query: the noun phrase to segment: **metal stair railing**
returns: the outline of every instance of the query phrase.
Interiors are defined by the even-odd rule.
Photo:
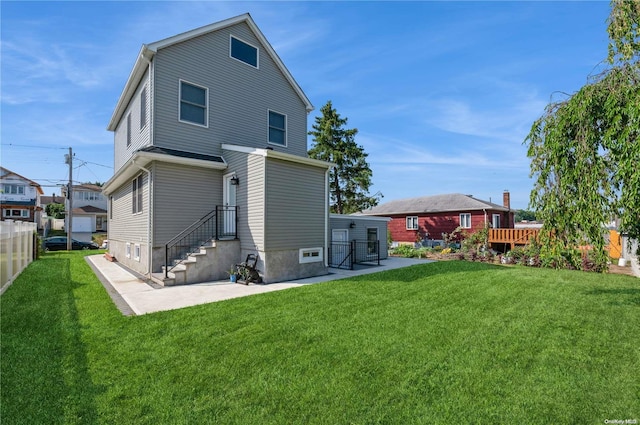
[[[237,206],[215,206],[217,207],[198,220],[193,223],[165,244],[165,262],[164,267],[166,279],[169,272],[179,264],[188,258],[189,255],[211,240],[217,240],[223,237],[237,239]]]

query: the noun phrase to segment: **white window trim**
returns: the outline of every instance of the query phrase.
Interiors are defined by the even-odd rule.
[[[148,122],[147,115],[147,103],[149,95],[149,90],[148,92],[146,84],[142,89],[140,93],[140,131],[142,132],[146,127]],[[144,98],[145,98],[143,103],[143,93],[145,94]]]
[[[494,228],[500,228],[501,226],[501,214],[492,214],[492,221],[491,223]],[[498,225],[499,226],[495,226],[496,219],[497,217]]]
[[[14,195],[24,195],[25,193],[25,185],[13,183],[4,183],[2,192],[3,194]],[[15,192],[12,190],[15,189]]]
[[[406,230],[417,230],[419,229],[418,216],[406,216],[405,219]],[[413,220],[412,221],[412,226],[415,218],[415,227],[409,227],[409,219]]]
[[[304,248],[299,250],[299,263],[303,263],[322,262],[323,260],[323,253],[324,251],[322,247],[318,247],[314,248]]]
[[[471,213],[460,213],[459,218],[459,223],[461,228],[466,229],[471,229],[472,227]],[[468,223],[469,221],[468,226],[463,225],[463,216],[468,216],[469,218]]]
[[[178,122],[193,125],[198,127],[207,128],[209,127],[208,123],[209,119],[209,88],[183,79],[179,79],[178,96],[178,107],[177,111],[178,115]],[[185,83],[201,89],[205,90],[205,124],[200,124],[189,121],[183,120],[181,118],[181,105],[182,101],[181,96],[182,83]]]
[[[126,244],[125,251],[125,257],[130,259],[131,257],[131,243],[127,242]]]
[[[134,247],[134,260],[140,262],[140,258],[141,248],[140,244],[135,244]]]
[[[30,218],[30,210],[26,209],[20,209],[12,208],[14,209],[8,208],[10,209],[4,209],[4,217],[7,218]],[[21,212],[17,215],[13,215],[14,211],[18,211]]]
[[[252,44],[234,35],[230,35],[229,44],[229,57],[232,59],[242,63],[255,69],[259,69],[260,62],[260,58],[259,47]],[[232,39],[235,39],[256,49],[256,67],[240,59],[236,58],[232,56]]]
[[[132,143],[131,124],[131,113],[128,113],[126,119],[126,147],[130,147]]]
[[[267,143],[273,145],[283,147],[288,147],[288,118],[286,114],[277,111],[272,109],[267,109]],[[277,143],[269,141],[269,131],[271,127],[269,120],[270,111],[280,115],[284,117],[284,145]]]
[[[132,215],[138,215],[143,213],[144,194],[143,190],[144,186],[144,181],[142,172],[133,178],[132,182],[136,187],[135,192],[132,184],[132,209],[135,202],[137,208],[135,212],[132,211]],[[141,182],[139,189],[137,183],[140,178]],[[140,198],[143,198],[139,201],[139,200]],[[137,192],[140,191],[140,193]]]

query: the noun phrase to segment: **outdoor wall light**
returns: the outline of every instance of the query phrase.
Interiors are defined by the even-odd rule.
[[[231,185],[237,186],[238,184],[239,186],[239,179],[238,177],[234,175],[231,179],[230,181]]]
[[[349,226],[351,228],[355,228],[356,226],[356,225],[354,221],[352,221]]]

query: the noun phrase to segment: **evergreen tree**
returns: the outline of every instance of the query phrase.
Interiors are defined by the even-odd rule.
[[[548,105],[543,116],[534,123],[528,137],[528,155],[531,159],[531,175],[534,179],[534,188],[531,194],[531,205],[537,212],[537,218],[544,220],[543,254],[550,256],[572,250],[581,245],[593,245],[597,267],[604,270],[608,259],[605,249],[604,225],[616,217],[621,218],[621,230],[627,232],[631,238],[640,238],[640,130],[640,2],[636,0],[613,0],[607,29],[609,36],[608,67],[604,72],[589,79],[588,83],[576,93],[564,100]]]
[[[331,212],[341,214],[347,214],[361,211],[377,205],[382,195],[378,193],[372,196],[368,192],[371,185],[372,172],[366,160],[368,155],[361,146],[357,145],[354,139],[358,129],[346,129],[347,118],[341,118],[337,111],[329,100],[320,110],[322,116],[316,117],[313,130],[308,133],[313,136],[312,146],[309,152],[309,157],[334,163],[335,167],[330,170],[330,194]]]

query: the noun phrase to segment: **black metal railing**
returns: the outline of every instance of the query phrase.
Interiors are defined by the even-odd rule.
[[[237,239],[237,206],[216,206],[216,208],[192,224],[165,244],[165,277],[168,277],[168,272],[183,261],[187,259],[189,255],[211,240],[227,239]]]
[[[354,264],[375,262],[378,266],[380,263],[380,249],[379,241],[360,241],[354,240],[350,242],[332,242],[329,249],[329,266],[335,268],[348,269],[352,271]]]

